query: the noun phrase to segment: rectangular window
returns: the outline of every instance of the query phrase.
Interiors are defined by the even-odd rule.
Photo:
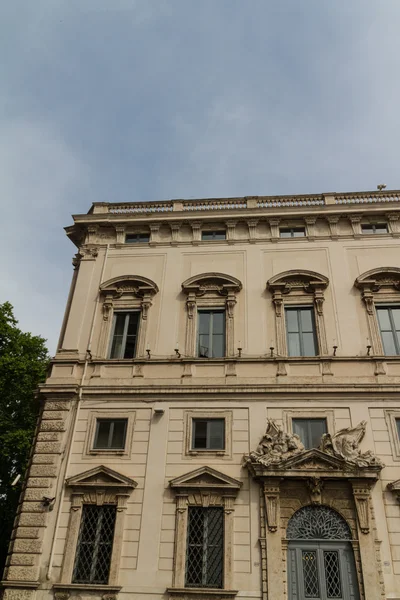
[[[204,310],[198,311],[198,356],[204,358],[219,358],[225,356],[225,310]]]
[[[397,418],[395,419],[396,423],[398,438],[400,441],[400,418]]]
[[[95,505],[83,505],[82,516],[79,534],[72,582],[84,584],[108,584],[111,560],[116,514],[116,506],[106,505],[99,506]]]
[[[127,419],[97,419],[95,436],[93,448],[98,449],[123,450],[125,446],[127,426]]]
[[[395,306],[376,306],[376,310],[385,354],[389,356],[394,355],[400,355],[400,306],[393,305]]]
[[[192,449],[197,450],[225,450],[225,419],[192,419]]]
[[[315,418],[310,419],[306,418],[293,418],[292,423],[293,433],[299,435],[300,438],[306,449],[316,448],[320,445],[321,439],[323,434],[327,433],[327,424],[325,418]]]
[[[133,312],[123,312],[114,314],[112,335],[110,354],[110,358],[126,359],[135,357],[137,339],[138,335],[140,319],[140,311]]]
[[[281,228],[280,231],[280,237],[283,238],[306,237],[306,232],[304,227],[297,227],[295,228]]]
[[[128,233],[130,234],[126,234],[125,241],[125,243],[148,243],[150,240],[150,235],[147,233]]]
[[[202,241],[219,240],[225,240],[226,238],[226,231],[224,230],[215,230],[211,231],[202,231]]]
[[[315,330],[314,311],[313,307],[297,307],[295,308],[285,308],[288,352],[289,356],[316,356],[318,352]]]
[[[362,233],[367,234],[383,234],[388,233],[388,229],[387,224],[383,223],[378,223],[374,224],[361,224],[361,229]]]
[[[190,506],[188,510],[188,527],[186,561],[186,571],[185,586],[199,588],[223,588],[224,541],[224,515],[223,508],[215,507],[207,508]]]

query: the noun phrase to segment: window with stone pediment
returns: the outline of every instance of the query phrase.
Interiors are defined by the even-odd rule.
[[[186,304],[187,314],[185,356],[204,358],[217,358],[234,356],[234,311],[237,300],[237,295],[242,288],[241,281],[231,276],[219,273],[204,273],[187,279],[182,285],[182,290],[187,297]]]
[[[236,592],[232,591],[233,545],[233,524],[234,502],[242,483],[210,467],[202,467],[170,481],[170,487],[175,494],[176,504],[176,533],[173,587],[168,590],[170,597],[177,597],[181,594],[189,595],[197,593],[201,590],[220,590],[221,598],[233,596]]]
[[[367,271],[355,279],[355,286],[360,290],[362,299],[365,307],[368,327],[368,344],[371,348],[372,354],[392,356],[400,355],[400,267],[382,267]]]
[[[146,278],[134,275],[126,275],[103,282],[100,287],[100,294],[102,301],[102,320],[99,337],[98,358],[123,359],[131,359],[144,356],[146,344],[148,315],[154,297],[158,292],[157,284]]]
[[[323,307],[325,298],[324,293],[329,283],[328,277],[315,272],[304,270],[291,270],[276,275],[268,280],[267,287],[271,293],[275,311],[276,341],[277,355],[282,356],[311,356],[328,354]]]

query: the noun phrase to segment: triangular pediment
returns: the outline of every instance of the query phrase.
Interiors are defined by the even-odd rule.
[[[397,480],[388,484],[387,487],[389,490],[398,494],[400,494],[400,479]]]
[[[66,485],[72,487],[117,487],[134,488],[138,485],[134,480],[106,466],[99,466],[71,477],[66,480]]]
[[[279,469],[287,470],[288,469],[297,468],[315,470],[330,470],[334,469],[343,471],[346,467],[346,461],[328,454],[318,449],[310,449],[283,460],[279,464]]]
[[[181,488],[188,489],[227,489],[236,490],[240,489],[242,482],[226,475],[210,467],[206,466],[173,479],[170,482],[170,487],[177,489]]]

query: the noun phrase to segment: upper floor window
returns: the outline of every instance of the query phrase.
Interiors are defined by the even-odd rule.
[[[225,450],[225,419],[215,418],[208,419],[198,418],[193,418],[192,423],[193,430],[192,433],[192,450]]]
[[[125,241],[125,243],[147,243],[150,241],[150,237],[149,233],[139,232],[135,233],[130,233],[126,234]]]
[[[85,504],[83,507],[74,568],[72,580],[73,583],[90,584],[108,584],[110,569],[115,526],[117,507],[113,505],[89,505]]]
[[[225,356],[225,310],[200,310],[198,313],[198,356],[204,358],[217,358]]]
[[[96,449],[124,450],[125,446],[128,419],[97,419],[93,448]]]
[[[203,241],[218,240],[225,240],[226,238],[226,231],[224,230],[205,230],[204,232],[203,230],[201,235]]]
[[[294,418],[292,421],[292,425],[293,433],[298,435],[306,449],[316,448],[320,445],[321,439],[323,434],[327,433],[327,423],[325,418]]]
[[[297,227],[293,228],[280,228],[279,232],[281,238],[305,237],[306,235],[306,231],[304,227]]]
[[[114,318],[111,339],[110,358],[114,358],[125,359],[134,358],[136,353],[136,349],[140,319],[140,311],[135,311],[133,312],[125,312],[115,313],[113,319]]]
[[[290,307],[285,308],[287,334],[288,356],[314,356],[318,354],[317,342],[315,332],[314,307]]]
[[[400,418],[396,418],[396,424],[398,436],[399,440],[400,440]]]
[[[362,233],[367,234],[383,234],[388,233],[388,228],[386,223],[375,223],[373,224],[361,224],[361,229]]]
[[[383,347],[385,355],[400,355],[400,305],[386,306],[381,306],[377,305],[376,310],[382,339]]]
[[[220,507],[202,507],[190,506],[188,510],[188,526],[187,541],[185,586],[199,588],[223,588],[224,542],[224,509]]]

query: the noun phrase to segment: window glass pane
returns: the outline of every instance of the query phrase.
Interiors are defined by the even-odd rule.
[[[373,228],[373,226],[369,224],[362,224],[361,227],[362,233],[371,234],[373,234],[374,233]]]
[[[314,329],[313,324],[313,309],[311,308],[303,308],[299,310],[300,315],[302,332],[304,333],[309,332],[313,332]]]
[[[113,433],[110,447],[114,449],[124,449],[125,445],[125,441],[127,424],[127,419],[119,419],[114,421]]]
[[[301,228],[295,228],[297,229],[293,229],[293,237],[305,237],[305,229]]]
[[[300,341],[299,334],[295,333],[288,333],[288,352],[289,356],[301,356],[300,345]]]
[[[397,430],[399,439],[400,441],[400,418],[397,418],[396,421]]]
[[[381,331],[390,331],[391,329],[391,325],[389,315],[389,311],[387,308],[383,308],[377,307],[377,313],[380,327]]]
[[[124,313],[116,313],[114,316],[114,328],[112,344],[110,354],[110,358],[120,358],[122,355],[122,350],[123,336],[125,324],[126,314]]]
[[[205,420],[193,419],[193,426],[192,445],[193,449],[207,449],[207,421]]]
[[[383,345],[384,347],[384,351],[386,355],[392,356],[397,354],[393,334],[392,332],[383,331],[381,332]]]
[[[220,358],[225,356],[225,335],[213,335],[212,346],[212,357],[215,358]]]
[[[283,238],[290,238],[292,235],[291,230],[289,229],[280,229],[280,237]]]
[[[298,322],[298,310],[296,309],[286,309],[285,314],[286,312],[286,321],[287,331],[290,332],[297,332],[299,331]]]
[[[134,312],[129,314],[128,318],[129,318],[124,354],[124,358],[132,358],[135,356],[137,336],[139,324],[140,314],[139,312]]]
[[[208,345],[210,344],[209,339],[209,335],[205,335],[201,334],[200,336],[199,334],[199,344],[198,353],[199,357],[207,358],[211,358],[210,346]]]
[[[376,234],[377,233],[387,233],[388,229],[386,224],[377,224],[375,227]]]
[[[399,331],[400,329],[400,308],[396,308],[392,307],[391,310],[393,322],[396,330]]]
[[[213,334],[223,334],[225,330],[225,314],[224,310],[219,312],[213,312],[212,317],[213,317],[213,321],[212,328]]]
[[[96,432],[94,448],[108,448],[110,431],[111,421],[107,420],[97,420],[97,430]]]
[[[293,433],[299,435],[302,442],[307,450],[309,448],[308,425],[308,419],[293,419],[292,422]]]
[[[303,347],[303,356],[315,356],[316,354],[316,350],[315,337],[313,333],[303,333],[302,337]]]
[[[199,331],[200,334],[209,334],[210,324],[210,312],[206,311],[199,311],[198,315]]]
[[[203,231],[202,234],[202,240],[222,240],[226,239],[226,233],[223,229],[218,231]]]
[[[144,243],[149,242],[150,237],[149,234],[143,233],[136,233],[134,234],[127,234],[125,240],[126,243]]]
[[[326,419],[311,419],[310,424],[311,440],[310,440],[312,448],[317,448],[320,444],[322,435],[327,433]]]
[[[209,441],[208,445],[209,449],[224,449],[225,445],[225,437],[224,432],[225,426],[224,428],[225,423],[224,419],[211,419],[208,423],[208,434]]]

